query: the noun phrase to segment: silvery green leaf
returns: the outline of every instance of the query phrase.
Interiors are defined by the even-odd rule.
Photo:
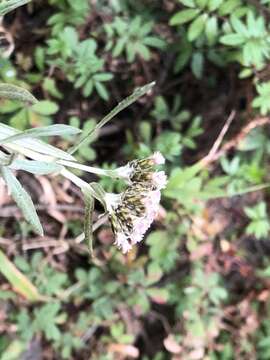
[[[9,167],[10,168],[16,170],[21,170],[29,172],[33,174],[40,175],[44,175],[52,173],[57,173],[61,171],[62,167],[62,166],[55,163],[43,162],[44,161],[27,160],[15,159]]]
[[[92,182],[88,185],[90,185],[91,189],[89,189],[89,193],[91,192],[94,197],[99,201],[101,202],[104,207],[105,208],[106,208],[106,204],[104,199],[105,199],[106,192],[104,190],[101,185],[95,182]],[[87,188],[86,189],[87,191]]]
[[[24,153],[23,152],[23,148],[28,149],[37,153],[38,153],[59,159],[74,161],[75,161],[75,158],[69,154],[64,151],[53,146],[45,143],[40,140],[28,139],[23,139],[25,140],[20,140],[13,142],[15,143],[10,143],[3,145],[5,146],[13,151],[17,151],[20,152],[19,147],[21,149],[22,149],[21,153]],[[28,156],[27,153],[26,156]]]
[[[145,85],[145,86],[135,89],[135,91],[129,96],[123,100],[108,114],[97,124],[95,128],[91,130],[84,136],[78,141],[78,143],[73,146],[69,149],[69,153],[72,154],[81,146],[88,140],[89,136],[94,136],[96,132],[115,116],[124,109],[130,105],[134,102],[139,98],[147,93],[155,84],[155,82],[151,82],[151,83]]]
[[[21,6],[30,2],[32,0],[8,0],[1,3],[0,4],[0,16],[2,16],[15,9],[20,6]]]
[[[10,155],[5,154],[3,151],[0,151],[0,166],[9,166],[13,161],[16,155],[15,153],[10,154]]]
[[[13,142],[16,140],[28,138],[34,138],[50,136],[72,135],[78,134],[81,130],[77,128],[67,125],[61,124],[58,124],[49,126],[30,129],[18,133],[7,137],[1,140],[0,139],[0,144],[8,143],[9,142]]]
[[[71,155],[64,151],[46,143],[38,139],[20,139],[22,140],[17,140],[12,143],[5,144],[5,146],[13,150],[17,151],[18,149],[13,145],[18,145],[27,149],[29,149],[38,153],[44,154],[50,156],[61,159],[75,161],[75,158]],[[9,136],[11,136],[21,133],[15,129],[4,124],[0,123],[0,141]]]
[[[84,227],[84,231],[85,239],[88,245],[89,252],[91,257],[93,256],[93,222],[94,202],[94,198],[91,193],[92,192],[87,191],[87,188],[84,188],[83,190],[85,206]]]
[[[34,104],[38,102],[38,100],[27,90],[21,87],[19,87],[15,85],[10,84],[0,83],[0,98],[2,98],[10,100],[22,101],[22,102],[30,104]]]
[[[8,187],[10,193],[16,203],[21,210],[26,220],[30,223],[33,228],[35,232],[42,236],[43,236],[43,230],[37,214],[34,205],[30,196],[25,190],[9,168],[5,167],[1,167],[1,174]]]

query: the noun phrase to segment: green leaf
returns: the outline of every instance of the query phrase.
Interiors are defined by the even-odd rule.
[[[194,0],[180,0],[180,2],[184,5],[188,7],[195,7],[195,3]]]
[[[191,68],[193,73],[197,79],[201,79],[202,77],[203,72],[204,58],[202,54],[203,53],[198,52],[194,52],[193,57],[192,55]]]
[[[147,36],[143,41],[144,44],[146,45],[160,49],[162,49],[166,46],[166,42],[163,40],[154,36]]]
[[[25,218],[32,226],[36,233],[43,236],[43,230],[37,214],[33,203],[31,198],[21,185],[20,183],[13,174],[10,169],[6,167],[2,167],[1,172],[2,176],[8,187],[8,189],[18,206],[21,210]]]
[[[142,87],[138,88],[128,97],[122,101],[107,115],[96,125],[94,129],[87,133],[83,138],[79,140],[79,142],[69,149],[69,153],[72,154],[81,146],[87,141],[89,136],[94,136],[95,133],[103,126],[115,116],[124,109],[130,105],[134,102],[139,98],[147,93],[155,84],[155,82],[152,82]]]
[[[149,254],[151,259],[157,260],[162,257],[167,248],[167,247],[164,241],[167,237],[167,235],[165,231],[159,230],[160,231],[155,231],[150,233],[146,240],[147,245],[151,246],[150,247],[150,251]]]
[[[165,154],[165,157],[169,160],[173,161],[175,156],[179,156],[181,152],[182,148],[181,140],[181,136],[178,132],[168,131],[163,131],[155,140],[155,149],[160,151],[161,153]]]
[[[82,192],[83,190],[85,194],[86,192],[89,197],[91,193],[98,201],[100,201],[102,205],[106,208],[106,203],[104,199],[106,194],[103,188],[99,183],[92,182],[89,184],[89,188],[82,188]]]
[[[38,70],[43,71],[45,66],[45,49],[39,46],[35,48],[34,57],[35,63],[38,69]],[[49,78],[45,78],[45,80],[46,82],[46,79],[50,79]],[[52,81],[54,81],[53,79]]]
[[[112,54],[113,57],[118,57],[124,50],[126,43],[127,39],[125,37],[118,39],[116,42],[116,44],[113,49]]]
[[[95,82],[95,87],[97,92],[102,99],[107,100],[108,100],[109,96],[105,86],[100,82]]]
[[[3,145],[6,147],[14,151],[18,151],[18,147],[19,147],[19,151],[26,156],[28,156],[27,151],[28,149],[32,151],[58,159],[61,159],[75,161],[75,158],[66,152],[51,145],[45,143],[40,140],[36,139],[22,139],[15,142],[17,143],[10,143]],[[25,147],[25,152],[24,150]]]
[[[157,262],[150,262],[150,263],[147,268],[147,275],[146,282],[147,286],[151,285],[158,282],[162,277],[163,276],[163,272],[161,267],[160,266]]]
[[[225,0],[220,6],[218,9],[219,14],[222,16],[230,14],[239,6],[241,5],[241,0]]]
[[[136,43],[134,46],[133,42],[128,42],[126,46],[126,50],[127,58],[128,62],[131,63],[135,60],[136,52],[137,50],[135,45],[137,45]]]
[[[34,313],[34,319],[32,323],[32,325],[36,330],[37,331],[43,331],[45,336],[48,340],[54,340],[59,341],[62,335],[57,325],[57,319],[60,315],[59,312],[61,308],[60,304],[56,302],[51,302],[38,308],[35,308]]]
[[[32,0],[8,0],[1,3],[0,4],[0,16],[3,16],[9,12],[21,6],[30,2]]]
[[[170,25],[174,26],[175,25],[180,25],[185,23],[188,22],[196,17],[200,12],[200,10],[196,9],[187,9],[176,13],[170,20]]]
[[[0,271],[4,277],[5,276],[12,286],[16,292],[20,293],[23,296],[29,301],[39,301],[44,300],[44,296],[40,295],[36,287],[22,274],[6,256],[0,249]]]
[[[7,347],[4,352],[3,354],[1,351],[1,355],[0,360],[17,360],[21,357],[23,353],[26,349],[25,343],[23,341],[17,340],[13,340]],[[15,298],[15,295],[16,294],[12,293],[14,296],[13,298]],[[10,292],[4,292],[8,294]]]
[[[33,174],[40,175],[44,175],[52,173],[58,173],[62,170],[62,166],[55,163],[49,163],[41,161],[27,160],[15,159],[9,167],[10,168],[16,170],[21,170],[29,172]]]
[[[51,101],[47,100],[44,100],[40,101],[31,107],[32,111],[42,115],[52,115],[59,111],[59,106],[55,103]]]
[[[218,33],[218,27],[217,18],[214,16],[213,16],[206,20],[206,22],[205,33],[209,43],[211,45],[215,43]]]
[[[70,160],[75,160],[75,158],[69,154],[64,151],[53,146],[45,143],[38,139],[21,139],[16,141],[16,143],[11,143],[4,145],[8,148],[14,151],[18,151],[18,146],[19,146],[22,154],[28,155],[23,152],[23,148],[53,157],[61,159]],[[15,129],[4,124],[0,123],[0,140],[5,138],[19,133],[19,131]]]
[[[255,98],[252,102],[252,106],[255,108],[260,108],[260,110],[261,114],[265,116],[270,110],[270,105],[269,101],[270,95],[270,82],[263,82],[265,83],[258,84],[256,85],[256,89],[259,95],[255,97]]]
[[[92,94],[94,86],[94,82],[93,79],[90,79],[90,81],[89,79],[83,88],[83,95],[86,97],[90,96]]]
[[[202,14],[191,23],[188,30],[188,38],[191,42],[195,40],[200,36],[204,29],[205,23],[207,18],[207,14]]]
[[[244,79],[251,76],[253,73],[252,69],[248,68],[245,68],[241,70],[239,74],[239,78],[242,79]]]
[[[6,155],[4,152],[0,151],[0,165],[5,166],[9,166],[12,162],[13,164],[14,158],[15,160],[15,155],[14,153],[9,155]]]
[[[9,122],[12,127],[14,127],[19,130],[19,129],[23,130],[28,126],[29,122],[29,113],[27,109],[24,108],[14,114],[10,119]]]
[[[60,124],[55,124],[57,125],[52,125],[44,127],[35,128],[26,130],[25,131],[8,137],[1,140],[0,139],[0,144],[8,143],[9,142],[13,142],[20,139],[30,138],[34,138],[50,136],[74,135],[79,133],[82,131],[79,129],[68,125]]]
[[[209,11],[214,11],[219,8],[219,7],[222,3],[225,0],[209,0],[208,2],[208,6],[207,4]]]
[[[113,77],[114,76],[110,73],[99,73],[95,75],[94,75],[93,79],[98,82],[102,82],[111,80]]]
[[[0,98],[11,100],[21,101],[28,104],[34,104],[38,102],[38,100],[27,90],[23,88],[10,84],[0,83]]]
[[[254,236],[258,239],[265,238],[267,237],[270,230],[270,225],[268,221],[264,220],[255,220],[257,221],[253,221],[247,226],[246,231],[246,233],[249,234],[256,235]]]
[[[87,188],[83,188],[85,189],[82,189],[84,195],[85,209],[84,226],[84,230],[85,240],[88,245],[89,252],[91,257],[93,257],[93,221],[94,203],[94,199],[92,195],[93,194],[88,191],[87,192]]]
[[[177,58],[174,65],[174,70],[176,73],[183,69],[188,63],[190,59],[192,52],[192,46],[190,42],[188,41],[183,42],[182,40],[182,46],[181,50],[178,54]]]
[[[44,90],[45,90],[51,95],[55,97],[55,98],[62,99],[63,97],[62,93],[59,91],[56,85],[56,83],[54,79],[47,77],[46,77],[43,82],[43,86]],[[38,49],[40,49],[39,47]]]
[[[0,114],[9,114],[13,113],[22,108],[21,103],[15,101],[7,100],[1,101]]]
[[[163,288],[158,288],[152,287],[154,288],[148,288],[146,291],[146,292],[154,302],[162,304],[167,303],[167,302],[169,298],[169,293],[167,289]]]
[[[181,203],[188,207],[189,207],[192,202],[194,198],[198,198],[201,197],[201,193],[202,181],[201,177],[195,176],[201,171],[202,167],[202,163],[198,162],[193,165],[193,166],[182,169],[176,167],[172,172],[165,190],[164,191],[164,195],[170,198],[177,199]]]
[[[262,48],[260,44],[261,43],[249,41],[244,45],[243,50],[243,62],[245,66],[249,66],[251,65],[255,66],[258,70],[262,68],[264,60],[264,57],[262,52]]]
[[[208,1],[209,0],[195,0],[197,5],[200,9],[204,9]]]
[[[243,44],[245,41],[245,37],[243,35],[234,33],[233,34],[229,34],[225,35],[220,38],[220,42],[226,45],[237,46]]]
[[[151,53],[148,47],[143,44],[138,42],[139,43],[136,43],[135,47],[136,53],[140,54],[143,59],[147,61],[149,61],[151,57]]]
[[[244,37],[249,37],[249,32],[247,28],[243,22],[239,20],[239,18],[233,15],[231,17],[231,23],[233,28],[235,32],[243,36]]]

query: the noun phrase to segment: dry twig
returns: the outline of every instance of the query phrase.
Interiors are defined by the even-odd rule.
[[[226,143],[221,147],[219,151],[218,150],[224,136],[227,131],[232,120],[235,115],[235,112],[232,112],[226,122],[222,130],[214,144],[208,155],[201,160],[201,165],[206,166],[216,161],[221,157],[225,155],[230,150],[237,147],[247,136],[252,130],[258,127],[270,124],[270,118],[268,117],[256,118],[250,122],[232,139]]]

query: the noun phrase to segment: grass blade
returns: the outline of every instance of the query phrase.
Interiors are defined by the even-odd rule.
[[[39,294],[38,290],[15,266],[0,249],[0,271],[4,277],[8,280],[16,292],[20,294],[29,301],[33,302],[40,301],[44,300],[44,297],[40,294]]]
[[[147,93],[155,84],[155,82],[152,82],[142,87],[138,88],[129,96],[122,101],[108,114],[97,124],[95,128],[90,131],[76,144],[69,149],[69,153],[72,154],[77,151],[80,146],[82,146],[89,136],[94,136],[96,132],[115,116],[124,109],[133,103],[139,98]]]

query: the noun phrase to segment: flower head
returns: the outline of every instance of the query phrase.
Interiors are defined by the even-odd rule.
[[[125,253],[131,249],[133,245],[142,240],[144,235],[149,228],[157,213],[160,200],[160,191],[146,188],[141,184],[138,183],[133,186],[127,188],[127,190],[120,194],[106,194],[105,197],[106,206],[111,220],[113,231],[115,235],[115,244]]]
[[[113,194],[107,193],[105,196],[106,207],[109,214],[115,236],[115,244],[125,253],[129,251],[133,245],[141,241],[144,235],[154,220],[157,214],[161,195],[160,190],[166,187],[167,179],[164,171],[155,171],[154,166],[159,164],[163,164],[165,160],[161,153],[156,152],[151,156],[144,159],[131,161],[127,165],[117,169],[119,176],[126,179],[129,184],[128,188],[122,194]]]
[[[155,187],[160,190],[161,189],[165,188],[167,183],[167,177],[164,171],[160,171],[152,173],[152,181]]]
[[[154,167],[155,165],[164,164],[165,160],[163,156],[160,152],[155,152],[154,154],[148,157],[143,159],[130,161],[127,165],[120,168],[118,168],[118,173],[121,177],[125,178],[130,185],[136,183],[143,183],[146,188],[153,189],[151,188],[160,190],[165,187],[167,182],[167,178],[164,171],[155,171]]]
[[[163,164],[165,163],[165,159],[162,154],[158,151],[156,152],[152,155],[152,158],[155,164],[158,165]]]

